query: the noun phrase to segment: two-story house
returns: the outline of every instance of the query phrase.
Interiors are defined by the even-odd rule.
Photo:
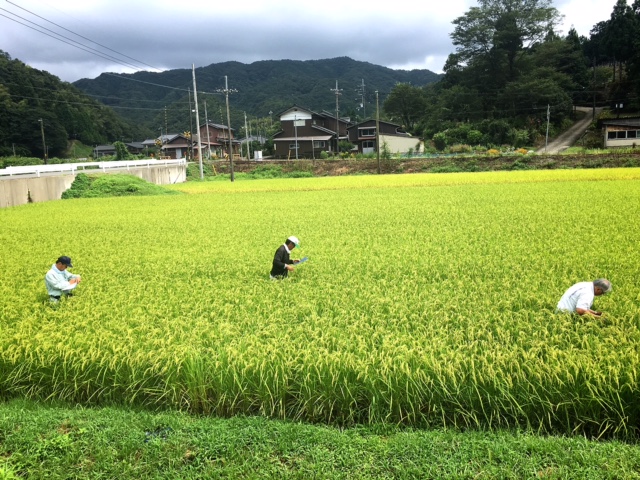
[[[394,154],[407,152],[411,150],[415,152],[419,152],[423,150],[423,143],[419,138],[413,137],[402,130],[401,126],[385,121],[378,121],[380,129],[379,136],[380,146],[385,145],[389,152]],[[356,145],[359,153],[373,153],[377,151],[376,138],[376,120],[370,119],[349,127],[348,129],[348,138],[349,142]]]
[[[348,139],[347,129],[351,124],[348,119],[340,118],[336,120],[336,116],[327,112],[318,113],[298,106],[294,106],[279,114],[281,131],[274,135],[274,156],[278,158],[298,159],[303,158],[319,158],[322,151],[330,153],[337,152],[339,141]]]
[[[234,155],[238,155],[240,142],[234,138],[234,130],[225,125],[208,122],[199,127],[200,141],[203,151],[203,157],[207,158],[211,156],[224,157],[228,158],[229,150],[229,136],[231,140],[231,150]],[[197,136],[194,136],[194,146],[197,156]]]

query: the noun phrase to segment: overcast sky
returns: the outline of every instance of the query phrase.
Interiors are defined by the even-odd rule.
[[[449,35],[453,29],[452,21],[477,4],[476,0],[417,0],[399,3],[376,1],[363,2],[290,0],[181,1],[153,0],[0,0],[0,49],[35,68],[48,71],[67,81],[96,77],[103,72],[131,72],[145,70],[199,67],[230,60],[248,63],[260,60],[312,60],[344,56],[397,69],[426,69],[440,73],[448,55],[454,51]],[[573,25],[580,35],[587,36],[594,24],[609,18],[617,0],[555,0],[554,5],[565,17],[561,30],[564,35]],[[111,56],[138,68],[129,67],[71,46],[35,30],[35,24],[68,37],[64,42],[81,42],[87,50],[96,49],[105,57]]]

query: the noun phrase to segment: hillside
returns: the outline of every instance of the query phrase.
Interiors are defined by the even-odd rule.
[[[381,102],[396,83],[408,83],[419,86],[438,81],[441,76],[428,70],[396,70],[344,57],[330,59],[303,61],[284,60],[260,61],[249,64],[234,62],[219,63],[195,69],[201,121],[204,121],[204,103],[207,103],[208,117],[212,121],[226,124],[225,97],[220,91],[225,88],[225,76],[227,76],[229,88],[235,90],[230,96],[231,124],[237,126],[244,122],[244,112],[251,116],[268,117],[271,111],[274,119],[277,113],[294,104],[313,109],[335,111],[336,97],[334,91],[337,79],[341,93],[339,98],[341,115],[355,117],[371,116],[375,107],[375,91],[379,90]],[[115,108],[124,117],[157,131],[161,126],[172,131],[190,130],[189,107],[189,90],[193,90],[192,69],[177,69],[160,73],[142,72],[131,74],[103,74],[95,79],[82,79],[74,83],[76,87],[100,101]],[[363,80],[365,85],[365,99],[364,112],[360,106]]]
[[[49,157],[64,155],[70,141],[78,140],[87,145],[91,145],[139,135],[139,130],[121,118],[111,109],[88,97],[74,86],[45,71],[34,69],[0,50],[0,134],[0,156],[15,155],[43,157],[43,142],[46,146]]]

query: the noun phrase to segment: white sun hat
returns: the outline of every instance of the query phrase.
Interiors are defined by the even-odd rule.
[[[286,239],[290,242],[294,243],[297,246],[295,247],[301,248],[299,239],[295,236],[291,236]]]

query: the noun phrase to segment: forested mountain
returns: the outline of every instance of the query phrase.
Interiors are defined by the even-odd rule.
[[[336,102],[335,87],[338,80],[340,116],[349,116],[353,119],[374,116],[375,90],[379,90],[381,101],[397,83],[409,83],[416,86],[421,86],[437,81],[441,76],[427,70],[396,70],[344,57],[331,59],[303,61],[284,60],[260,61],[249,64],[234,62],[219,63],[195,69],[200,119],[204,123],[205,115],[204,105],[206,100],[209,121],[226,124],[225,87],[225,75],[228,80],[232,129],[244,125],[244,112],[251,116],[265,118],[271,114],[274,121],[276,114],[295,104],[318,111],[323,110],[335,112]],[[191,130],[189,98],[193,99],[192,69],[177,69],[160,73],[142,72],[131,74],[103,74],[95,79],[82,79],[73,84],[81,90],[107,105],[116,108],[119,114],[158,133],[160,128],[175,132]],[[365,105],[361,108],[363,80],[364,86]]]
[[[118,116],[113,110],[88,97],[74,86],[47,72],[34,69],[20,61],[11,58],[9,54],[0,50],[0,156],[18,155],[43,157],[42,133],[44,133],[49,158],[61,155],[67,150],[68,140],[77,139],[89,145],[135,136],[137,128],[129,124]]]

